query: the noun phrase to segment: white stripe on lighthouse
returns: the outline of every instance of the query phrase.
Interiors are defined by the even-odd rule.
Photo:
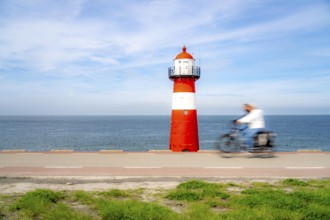
[[[174,92],[172,98],[172,110],[195,110],[196,108],[195,97],[195,93],[189,92]]]

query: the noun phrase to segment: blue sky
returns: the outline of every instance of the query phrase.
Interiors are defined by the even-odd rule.
[[[181,50],[183,44],[187,45],[187,49],[196,59],[196,63],[202,70],[201,79],[196,82],[196,91],[197,107],[199,114],[242,114],[241,103],[254,102],[268,114],[330,114],[330,0],[231,0],[185,1],[173,0],[143,1],[123,0],[119,1],[99,0],[0,0],[0,115],[169,115],[171,111],[171,100],[173,83],[167,78],[167,68],[173,65],[173,59]]]

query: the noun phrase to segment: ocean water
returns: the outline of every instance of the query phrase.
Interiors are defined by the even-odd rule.
[[[28,151],[44,151],[60,149],[71,149],[77,151],[87,151],[110,150],[120,149],[127,151],[146,151],[151,149],[162,150],[168,149],[170,125],[170,116],[0,116],[0,150],[9,149],[24,149]],[[277,134],[275,151],[295,151],[299,149],[319,149],[325,151],[330,151],[330,115],[323,115],[291,116],[265,116],[267,129],[274,131]],[[214,149],[214,142],[218,136],[227,132],[230,128],[230,121],[239,116],[198,116],[200,149],[205,150]]]

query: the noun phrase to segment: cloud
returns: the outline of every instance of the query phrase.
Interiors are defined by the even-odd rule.
[[[186,3],[174,1],[153,1],[140,4],[133,3],[129,4],[125,2],[118,7],[123,10],[122,14],[129,15],[124,18],[115,13],[109,20],[94,19],[88,20],[81,20],[75,19],[84,11],[83,7],[85,6],[83,1],[74,1],[74,3],[66,5],[67,10],[61,13],[62,5],[55,5],[49,13],[53,15],[45,19],[38,13],[32,13],[34,17],[26,21],[14,20],[4,25],[3,32],[7,34],[0,39],[5,43],[0,57],[4,60],[12,60],[30,64],[42,71],[46,71],[61,68],[68,63],[77,62],[82,63],[87,61],[104,63],[106,59],[111,64],[118,65],[122,63],[129,64],[128,62],[123,61],[123,57],[128,57],[130,63],[140,62],[145,63],[147,53],[158,53],[175,47],[183,41],[187,41],[193,44],[201,44],[233,40],[242,40],[262,38],[271,33],[281,34],[285,31],[294,31],[302,29],[314,28],[323,24],[330,19],[324,8],[318,5],[280,19],[275,21],[267,21],[261,24],[225,31],[221,31],[221,22],[219,29],[212,33],[199,31],[204,26],[208,27],[221,18],[233,16],[235,12],[247,5],[234,1],[230,4],[211,2],[207,4],[203,4],[201,8],[191,6],[185,7]],[[205,51],[204,55],[212,55],[213,51]],[[40,8],[44,10],[45,5],[41,4]],[[133,22],[136,27],[130,27]],[[226,11],[225,15],[218,15]]]
[[[56,103],[64,109],[73,114],[84,106],[88,109],[85,113],[95,114],[108,111],[112,114],[122,113],[119,106],[125,106],[125,112],[135,108],[142,112],[168,114],[158,106],[170,106],[172,84],[167,77],[167,67],[173,65],[172,60],[181,49],[182,44],[187,44],[189,52],[195,56],[198,64],[202,65],[202,77],[196,84],[202,89],[199,95],[203,112],[213,112],[208,107],[221,105],[214,104],[218,98],[223,99],[222,104],[234,107],[236,103],[256,96],[257,101],[268,103],[280,103],[267,100],[267,93],[278,100],[288,98],[287,103],[299,103],[291,100],[301,100],[299,96],[302,92],[307,93],[315,105],[330,93],[323,82],[329,82],[329,78],[320,79],[318,75],[330,68],[325,59],[315,57],[327,58],[328,52],[326,47],[329,37],[330,13],[323,1],[292,5],[284,1],[220,1],[212,0],[207,2],[195,1],[90,1],[86,0],[66,1],[4,1],[0,3],[0,92],[0,97],[7,105],[6,109],[20,106],[18,112],[24,112],[25,100],[33,100],[43,106],[36,114],[49,111],[56,113],[53,106],[46,101]],[[0,114],[7,114],[11,110],[1,110]],[[319,90],[320,97],[313,98]],[[92,103],[93,107],[89,107],[85,102]]]

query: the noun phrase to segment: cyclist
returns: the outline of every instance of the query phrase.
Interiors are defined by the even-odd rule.
[[[240,131],[242,132],[241,133],[247,148],[247,150],[252,150],[254,143],[253,139],[257,132],[261,131],[265,128],[265,124],[264,119],[263,112],[262,110],[257,108],[254,104],[244,104],[243,107],[247,114],[240,118],[235,121],[236,124],[245,124],[247,125],[245,129]]]

